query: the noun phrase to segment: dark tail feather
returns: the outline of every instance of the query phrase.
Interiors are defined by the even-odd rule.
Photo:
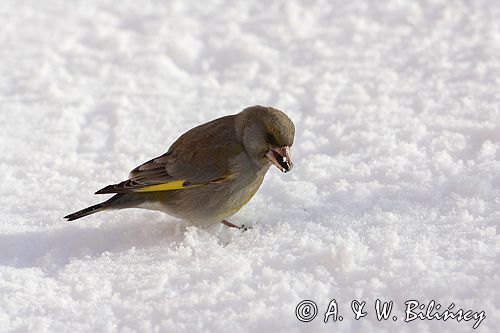
[[[117,194],[106,201],[86,208],[63,217],[69,221],[71,221],[105,210],[111,208],[115,204],[117,200],[123,196],[123,194]]]
[[[95,194],[101,194],[120,193],[126,193],[131,191],[128,189],[126,184],[130,184],[131,180],[127,180],[120,183],[119,184],[109,185],[97,191]]]

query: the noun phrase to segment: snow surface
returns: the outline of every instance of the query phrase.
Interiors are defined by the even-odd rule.
[[[462,1],[225,1],[17,1],[0,1],[0,203],[0,332],[472,332],[473,322],[435,321],[403,322],[404,300],[415,299],[425,303],[433,299],[446,308],[453,301],[457,308],[485,311],[486,317],[477,332],[498,332],[500,313],[499,221],[500,215],[500,2],[492,0]],[[181,133],[198,124],[257,104],[269,105],[285,110],[296,123],[297,135],[292,152],[296,168],[287,175],[271,169],[259,193],[230,221],[255,227],[247,232],[200,230],[161,213],[136,210],[102,213],[68,224],[61,217],[106,198],[92,193],[103,186],[123,180],[133,167],[164,152]],[[303,299],[315,300],[320,310],[317,319],[305,324],[295,319],[295,306]],[[373,310],[375,299],[393,300],[398,321],[377,321]],[[332,297],[338,301],[343,321],[323,323],[323,314]],[[349,308],[351,300],[367,301],[367,316],[357,321]]]

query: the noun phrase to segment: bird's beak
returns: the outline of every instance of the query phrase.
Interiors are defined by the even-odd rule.
[[[266,153],[266,157],[279,169],[284,173],[288,172],[293,168],[293,164],[291,160],[290,147],[285,146],[283,147],[272,148]]]

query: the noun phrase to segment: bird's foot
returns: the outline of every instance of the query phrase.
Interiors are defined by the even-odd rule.
[[[241,230],[244,232],[250,229],[254,229],[253,228],[252,226],[247,227],[244,225],[242,225],[237,228]]]
[[[236,228],[242,230],[243,232],[249,230],[247,229],[252,229],[252,227],[247,227],[244,225],[238,226],[226,220],[222,220],[221,223],[227,226],[232,228]]]

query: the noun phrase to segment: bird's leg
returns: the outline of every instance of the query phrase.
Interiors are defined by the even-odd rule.
[[[245,227],[245,225],[238,226],[226,220],[222,220],[221,223],[227,226],[232,228],[236,228],[244,231],[248,231],[246,230],[253,228],[251,227]]]
[[[222,220],[221,223],[229,227],[234,228],[239,228],[238,226],[233,224],[230,222],[226,220]]]

